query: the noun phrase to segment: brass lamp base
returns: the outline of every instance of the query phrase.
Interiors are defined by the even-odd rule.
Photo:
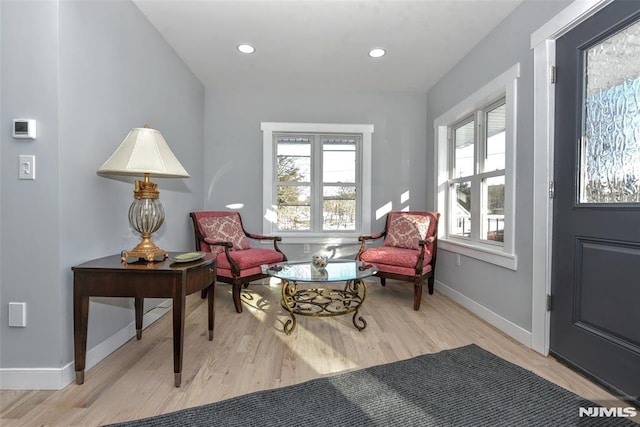
[[[136,262],[142,258],[148,262],[162,261],[168,257],[168,252],[159,248],[151,241],[149,237],[143,237],[143,239],[136,247],[129,251],[121,251],[121,258],[122,262],[129,263],[128,259],[134,259],[136,260],[131,262]]]

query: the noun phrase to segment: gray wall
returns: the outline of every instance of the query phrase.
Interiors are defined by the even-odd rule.
[[[1,172],[2,204],[1,286],[0,319],[0,361],[2,368],[35,366],[59,367],[61,362],[62,293],[60,279],[60,219],[59,202],[58,71],[58,41],[57,4],[53,2],[11,2],[1,2],[2,59],[1,88],[2,115],[0,120],[2,161]],[[39,140],[22,142],[11,138],[11,122],[12,118],[33,118],[38,120]],[[9,301],[27,302],[27,328],[9,328],[7,310]],[[18,157],[21,153],[36,155],[36,181],[18,181]]]
[[[514,271],[495,266],[472,258],[462,257],[461,265],[456,267],[454,254],[443,250],[438,253],[437,280],[528,331],[531,331],[532,307],[532,256],[533,198],[533,52],[530,48],[530,35],[571,2],[556,0],[551,1],[527,0],[522,4],[435,85],[427,94],[427,114],[429,121],[429,130],[427,137],[429,153],[433,153],[434,141],[433,121],[512,66],[519,62],[521,66],[521,76],[518,81],[517,163],[516,214],[516,253],[518,257],[518,270]],[[433,204],[434,196],[432,179],[430,175],[428,189],[428,200]]]
[[[204,88],[136,7],[129,1],[2,2],[1,15],[2,33],[2,165],[2,227],[0,329],[0,368],[59,368],[73,361],[72,266],[93,258],[118,253],[135,245],[138,239],[129,228],[127,212],[133,196],[133,178],[114,179],[96,176],[96,171],[118,146],[131,128],[146,124],[161,131],[175,154],[190,174],[191,179],[157,179],[167,220],[153,239],[162,248],[180,251],[192,249],[188,212],[202,207],[203,182]],[[96,299],[91,302],[88,348],[95,346],[133,321],[132,301],[124,299]],[[26,143],[13,140],[6,125],[15,116],[38,119],[38,140]],[[6,310],[8,301],[24,301],[28,307],[28,328],[8,328]],[[17,154],[36,154],[37,181],[17,181]]]
[[[225,210],[228,204],[241,203],[245,206],[240,210],[245,228],[254,232],[262,232],[262,141],[261,122],[352,123],[374,124],[372,168],[372,231],[380,231],[384,225],[384,217],[376,220],[375,211],[391,201],[394,211],[407,207],[417,210],[426,209],[426,188],[431,169],[426,147],[426,93],[362,92],[267,90],[207,90],[205,114],[205,138],[204,207],[209,210]],[[290,259],[304,256],[299,245],[283,245],[283,249]],[[350,244],[338,250],[339,256],[353,256],[357,250]],[[401,194],[410,191],[410,199],[401,204]],[[311,253],[321,250],[322,245],[311,247]]]

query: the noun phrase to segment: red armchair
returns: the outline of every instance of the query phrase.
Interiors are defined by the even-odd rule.
[[[222,282],[232,284],[232,292],[234,304],[237,312],[242,313],[241,294],[242,284],[246,288],[250,282],[270,276],[262,273],[261,265],[277,263],[287,260],[286,256],[279,248],[277,242],[282,241],[281,237],[256,234],[245,232],[239,212],[229,211],[203,211],[190,213],[194,226],[196,250],[207,252],[217,252],[217,279]],[[259,240],[273,240],[273,248],[251,248],[248,238]],[[203,290],[203,297],[206,295]]]
[[[369,236],[359,236],[361,245],[355,259],[376,265],[378,269],[377,275],[380,279],[382,286],[386,286],[386,278],[410,282],[414,284],[414,296],[413,309],[418,311],[421,303],[423,282],[427,279],[429,294],[433,294],[437,247],[437,231],[440,214],[436,212],[427,212],[409,211],[407,212],[390,212],[387,217],[385,229],[380,233]],[[382,246],[366,248],[366,241],[384,238]]]

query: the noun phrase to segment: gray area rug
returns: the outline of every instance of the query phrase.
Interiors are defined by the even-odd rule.
[[[110,425],[143,427],[152,426],[323,426],[572,426],[638,426],[630,420],[622,417],[579,417],[579,408],[598,406],[554,384],[475,345],[463,347],[361,370],[313,380],[304,383],[249,394],[218,402],[145,419]]]

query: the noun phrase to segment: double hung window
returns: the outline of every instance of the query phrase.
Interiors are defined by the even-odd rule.
[[[359,199],[360,175],[361,139],[360,135],[276,134],[274,138],[276,157],[274,172],[277,216],[276,229],[280,232],[312,232],[319,233],[327,231],[342,232],[354,232],[359,229],[360,214]]]
[[[263,227],[264,233],[276,233],[289,242],[301,241],[305,243],[338,241],[342,238],[348,239],[370,231],[370,190],[371,136],[373,125],[344,125],[289,123],[262,123],[264,150],[264,173],[263,202],[265,209]]]
[[[448,235],[460,238],[502,245],[504,241],[505,163],[505,138],[506,134],[505,103],[504,98],[474,112],[460,121],[449,127],[450,159],[452,163],[449,173],[449,194],[451,219],[448,223]]]
[[[516,182],[515,175],[517,84],[519,76],[519,65],[515,65],[434,121],[436,160],[436,185],[435,189],[437,210],[442,214],[442,234],[439,240],[440,248],[493,263],[511,269],[517,269],[517,257],[515,253],[515,194]]]

